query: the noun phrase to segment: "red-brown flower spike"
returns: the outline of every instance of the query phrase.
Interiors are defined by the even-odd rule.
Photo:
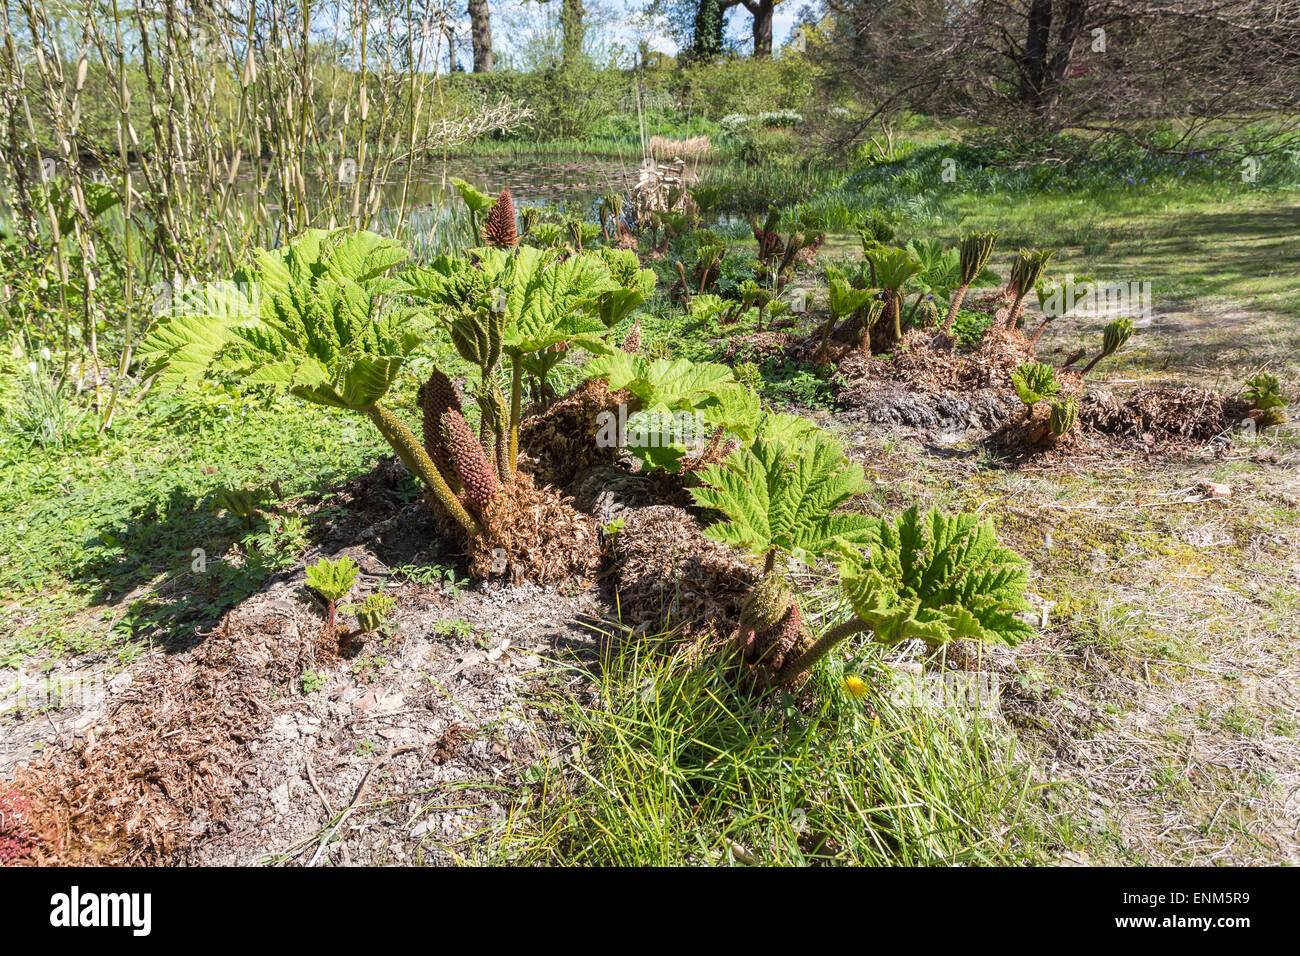
[[[443,446],[457,475],[463,484],[466,503],[480,509],[485,507],[499,489],[499,479],[481,445],[462,414],[454,409],[443,413],[440,430]]]
[[[456,475],[443,444],[440,431],[443,413],[452,410],[460,413],[462,408],[459,396],[452,381],[440,369],[434,368],[428,380],[421,388],[419,398],[423,413],[423,440],[426,451],[446,481],[454,487]]]
[[[513,200],[508,189],[503,189],[489,212],[485,222],[484,235],[486,245],[501,248],[512,248],[518,243],[518,237]]]
[[[636,354],[640,352],[641,348],[641,326],[639,320],[633,324],[624,340],[621,347],[624,352]]]

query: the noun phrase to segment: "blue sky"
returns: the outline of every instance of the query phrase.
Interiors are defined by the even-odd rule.
[[[773,36],[774,48],[779,48],[788,38],[799,10],[804,4],[799,0],[780,0],[775,10],[773,20]],[[514,18],[510,15],[520,10],[520,0],[492,0],[494,39],[499,49],[508,50],[511,45],[509,33],[503,30],[504,22]],[[751,15],[739,4],[728,12],[728,36],[749,39],[751,28]],[[607,8],[613,13],[626,15],[629,20],[644,9],[647,0],[588,0],[589,6],[598,4]],[[614,22],[608,30],[632,47],[639,34],[629,23]],[[651,48],[667,53],[677,53],[673,40],[665,34],[650,39]],[[535,16],[539,14],[553,19],[558,13],[559,3],[555,2],[540,8],[529,5]]]

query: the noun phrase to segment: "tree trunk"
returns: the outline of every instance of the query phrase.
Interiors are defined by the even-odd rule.
[[[567,69],[572,69],[581,62],[584,34],[584,8],[581,0],[562,0],[561,17],[562,39],[562,64]]]
[[[473,72],[478,73],[493,72],[493,56],[490,14],[488,0],[468,0],[468,12],[471,23],[471,37],[473,60]]]
[[[770,58],[772,51],[773,12],[776,0],[744,0],[744,5],[752,16],[753,55],[756,58]]]
[[[1058,36],[1056,48],[1049,62],[1047,74],[1048,86],[1043,95],[1043,109],[1049,117],[1056,111],[1064,85],[1073,61],[1075,46],[1083,30],[1088,11],[1088,0],[1070,0],[1066,7],[1062,24]]]
[[[726,14],[727,10],[741,3],[743,0],[700,0],[695,20],[692,53],[695,58],[707,60],[720,55],[723,49]]]
[[[1053,13],[1053,0],[1032,0],[1028,14],[1028,31],[1022,60],[1021,101],[1024,105],[1036,111],[1042,109],[1044,88],[1048,65],[1048,53]]]

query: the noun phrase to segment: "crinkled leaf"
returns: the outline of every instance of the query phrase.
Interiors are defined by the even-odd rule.
[[[849,542],[839,542],[841,584],[857,616],[871,626],[878,641],[892,643],[914,637],[936,642],[967,638],[1014,644],[1032,633],[1032,628],[1015,614],[1030,607],[1024,595],[1028,582],[1026,564],[1018,555],[1000,545],[990,522],[968,514],[946,515],[936,509],[923,516],[915,505],[896,520],[880,522],[877,537],[865,553]]]

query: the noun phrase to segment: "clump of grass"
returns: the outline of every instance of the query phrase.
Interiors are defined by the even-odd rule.
[[[887,693],[890,672],[875,649],[864,649],[865,670],[849,676],[835,659],[822,664],[815,677],[810,701],[785,697],[760,701],[737,690],[730,671],[718,662],[692,666],[639,640],[625,643],[604,663],[596,692],[587,701],[558,690],[536,704],[571,728],[581,742],[580,755],[566,765],[534,775],[525,804],[493,844],[489,855],[511,862],[586,865],[696,865],[713,863],[1006,864],[1043,859],[1048,839],[1030,820],[1027,779],[1010,765],[1010,742],[986,723],[958,720],[933,711],[900,708]]]

